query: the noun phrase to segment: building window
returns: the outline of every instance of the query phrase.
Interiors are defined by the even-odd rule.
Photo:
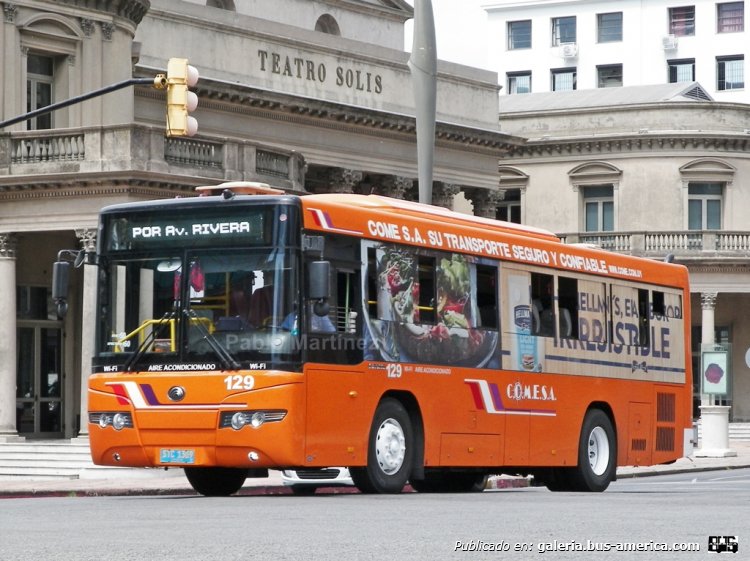
[[[695,59],[683,59],[681,60],[672,60],[668,61],[668,83],[691,82],[695,80]]]
[[[54,59],[50,57],[33,54],[29,54],[27,58],[27,113],[51,105],[52,101],[52,94]],[[33,130],[52,129],[52,113],[47,113],[27,120],[27,130]]]
[[[717,230],[721,228],[721,213],[723,186],[723,183],[707,183],[691,182],[688,186],[688,230]]]
[[[623,68],[622,64],[617,64],[615,65],[607,65],[597,66],[597,78],[598,88],[619,87],[623,85]]]
[[[721,91],[728,90],[744,89],[744,55],[735,55],[737,56],[717,57],[717,89]]]
[[[496,219],[521,224],[521,189],[509,189],[505,191],[504,199],[497,206]]]
[[[614,230],[614,189],[613,185],[602,185],[598,186],[587,186],[583,188],[584,210],[584,230],[587,232],[602,232]]]
[[[508,22],[508,49],[510,50],[531,48],[531,20],[524,20],[522,21],[518,21]]]
[[[611,42],[617,42],[622,41],[623,30],[622,26],[623,18],[622,12],[616,12],[612,13],[597,14],[598,43]]]
[[[744,32],[744,2],[728,2],[717,4],[717,33]]]
[[[575,90],[577,85],[577,75],[576,68],[565,68],[561,69],[553,69],[551,72],[551,83],[552,91],[566,91]]]
[[[568,43],[576,43],[576,16],[568,16],[570,17],[552,18],[552,46],[557,46]]]
[[[531,71],[524,71],[526,72],[507,73],[507,88],[508,94],[514,94],[531,93]]]
[[[340,36],[341,34],[339,26],[335,18],[329,14],[324,14],[318,18],[315,27],[315,31],[316,31],[336,36]]]
[[[684,6],[680,7],[669,8],[669,34],[677,36],[691,36],[695,35],[695,6]]]

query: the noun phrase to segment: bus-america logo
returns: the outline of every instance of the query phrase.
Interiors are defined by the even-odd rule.
[[[119,404],[124,405],[132,404],[135,409],[157,409],[161,410],[190,409],[205,409],[209,410],[213,409],[247,407],[247,403],[189,403],[191,404],[162,403],[156,395],[151,384],[143,383],[138,383],[131,381],[126,381],[122,382],[109,382],[105,383],[112,388]]]
[[[556,416],[556,409],[537,409],[521,408],[516,406],[522,401],[536,401],[555,402],[556,398],[553,387],[540,384],[523,384],[519,381],[507,385],[505,391],[505,404],[497,383],[491,383],[485,380],[473,379],[464,379],[465,383],[469,386],[477,409],[485,411],[490,414],[509,415]]]

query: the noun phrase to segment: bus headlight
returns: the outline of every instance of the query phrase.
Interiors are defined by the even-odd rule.
[[[250,419],[250,423],[253,428],[257,428],[261,426],[265,421],[265,413],[262,411],[257,411],[252,414]]]
[[[111,425],[115,430],[119,431],[125,428],[133,428],[133,421],[132,414],[128,412],[89,412],[89,422],[92,424],[96,424],[103,429]]]
[[[129,418],[129,414],[117,413],[112,417],[112,425],[115,430],[119,431],[128,426],[129,423],[132,423]]]
[[[241,412],[237,412],[232,415],[230,423],[231,423],[231,427],[235,430],[239,430],[244,427],[247,422],[247,417],[245,413]]]
[[[285,410],[250,410],[248,411],[230,411],[222,412],[219,421],[219,428],[226,428],[230,427],[235,430],[239,430],[248,425],[256,429],[260,427],[265,423],[278,422],[284,419],[287,413]]]

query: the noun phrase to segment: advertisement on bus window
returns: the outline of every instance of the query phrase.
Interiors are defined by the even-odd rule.
[[[443,364],[471,367],[498,367],[497,298],[496,267],[491,268],[479,258],[452,253],[421,251],[386,244],[372,243],[365,246],[369,257],[365,291],[367,302],[365,317],[367,342],[365,359],[373,360]]]

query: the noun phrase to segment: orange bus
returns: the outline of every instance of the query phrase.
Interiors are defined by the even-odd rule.
[[[615,479],[617,466],[669,463],[692,451],[692,390],[688,275],[685,267],[566,243],[544,230],[465,215],[436,207],[376,196],[330,194],[299,197],[247,185],[227,184],[201,190],[204,196],[114,205],[101,211],[96,261],[98,277],[97,347],[88,389],[88,426],[93,462],[103,465],[183,468],[192,486],[203,495],[227,495],[238,491],[247,477],[266,475],[268,468],[309,469],[346,465],[361,492],[399,493],[408,482],[418,492],[481,490],[488,474],[529,474],[552,490],[602,491]]]

